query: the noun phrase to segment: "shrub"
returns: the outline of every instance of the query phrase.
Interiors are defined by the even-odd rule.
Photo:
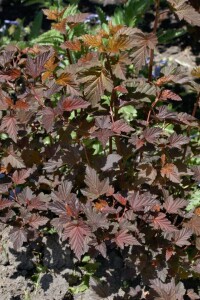
[[[82,33],[87,27],[81,25],[88,16],[80,12],[72,16],[65,16],[65,10],[43,10],[48,19],[53,21],[52,30],[57,30],[63,38],[52,46],[35,46],[21,50],[14,46],[9,45],[2,49],[0,59],[1,69],[0,73],[1,89],[0,105],[1,111],[1,180],[0,189],[2,196],[0,201],[1,221],[11,227],[10,236],[14,249],[19,249],[22,245],[40,237],[53,227],[57,231],[62,241],[68,244],[79,261],[85,252],[95,259],[100,255],[106,259],[110,249],[116,248],[123,258],[125,268],[129,271],[129,275],[138,279],[139,287],[124,287],[128,299],[141,298],[151,299],[158,294],[163,299],[182,299],[186,293],[191,300],[199,296],[192,290],[185,290],[181,281],[199,273],[199,253],[195,246],[195,239],[200,233],[200,218],[196,209],[195,213],[186,211],[188,195],[199,180],[200,166],[190,167],[191,158],[198,153],[198,147],[190,135],[199,130],[199,122],[195,117],[200,95],[199,85],[182,69],[171,66],[162,68],[160,78],[152,78],[154,51],[157,44],[156,33],[159,15],[159,1],[156,1],[156,13],[153,33],[145,33],[138,29],[110,23],[102,28],[98,28],[94,34]],[[178,85],[190,87],[197,92],[197,100],[191,113],[182,112],[176,103],[182,101],[181,96],[171,90]],[[169,2],[180,19],[184,19],[194,25],[200,25],[200,18],[198,13],[184,1],[170,1]],[[199,68],[193,70],[193,75],[199,77]]]

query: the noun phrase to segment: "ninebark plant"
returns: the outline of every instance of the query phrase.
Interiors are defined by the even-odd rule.
[[[185,209],[187,205],[187,198],[192,189],[200,180],[200,167],[190,167],[190,159],[198,154],[198,147],[192,139],[190,134],[199,130],[199,122],[195,117],[199,102],[200,87],[190,76],[186,75],[182,69],[174,67],[165,67],[159,79],[152,76],[155,48],[157,44],[156,32],[159,25],[159,1],[155,2],[155,21],[152,33],[145,33],[138,29],[110,23],[102,28],[97,28],[95,33],[79,35],[77,28],[87,18],[87,14],[81,14],[65,17],[65,8],[61,11],[44,9],[44,13],[52,23],[52,27],[63,35],[64,42],[53,47],[47,46],[36,46],[21,50],[12,45],[3,48],[0,57],[0,69],[1,148],[0,221],[12,227],[10,236],[14,249],[18,249],[32,240],[41,237],[47,229],[55,228],[60,237],[73,251],[79,261],[85,252],[94,258],[100,255],[106,259],[110,249],[116,247],[124,259],[124,266],[130,270],[140,279],[140,286],[127,292],[127,299],[142,297],[150,299],[156,295],[163,299],[182,299],[186,293],[190,299],[198,299],[198,295],[192,290],[185,290],[180,280],[196,274],[200,273],[199,248],[195,241],[200,233],[200,218],[198,209],[188,213]],[[172,90],[175,85],[189,85],[198,95],[193,111],[186,113],[173,108],[182,97]],[[192,25],[200,26],[200,15],[184,0],[169,0],[170,7],[180,19],[184,19]],[[137,116],[127,119],[125,112],[130,107],[135,109]],[[142,287],[150,290],[141,297]],[[199,77],[198,67],[192,74]]]

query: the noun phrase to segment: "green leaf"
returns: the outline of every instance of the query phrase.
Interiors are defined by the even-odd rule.
[[[186,209],[187,209],[187,211],[193,210],[195,207],[199,207],[200,205],[200,189],[197,188],[197,190],[196,188],[190,196],[189,199],[189,203]]]
[[[91,259],[92,258],[88,255],[86,255],[82,258],[82,262],[84,262],[85,263],[90,261]]]
[[[62,43],[63,42],[63,38],[61,34],[57,30],[53,29],[50,30],[42,34],[36,38],[31,41],[32,46],[33,45],[35,44],[48,45],[53,45],[58,43]]]
[[[43,16],[42,12],[41,11],[37,13],[35,17],[31,26],[31,29],[29,37],[30,39],[37,38],[35,37],[39,36],[42,24]]]
[[[126,105],[128,106],[121,107],[118,112],[119,112],[120,115],[121,113],[125,121],[126,120],[128,122],[129,122],[136,118],[137,114],[137,110],[131,105]]]
[[[159,43],[161,43],[165,44],[170,42],[174,39],[179,37],[185,34],[186,34],[187,30],[186,28],[181,28],[179,29],[173,29],[167,30],[163,32],[163,30],[158,33],[158,39]]]
[[[99,7],[96,7],[96,11],[98,15],[99,19],[101,23],[101,24],[106,23],[107,23],[106,15],[103,10]]]

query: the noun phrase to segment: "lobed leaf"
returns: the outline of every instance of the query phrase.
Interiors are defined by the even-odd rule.
[[[141,246],[141,245],[134,236],[130,234],[129,235],[128,230],[124,229],[122,230],[120,230],[115,236],[114,240],[117,245],[118,246],[122,249],[124,249],[124,246],[132,246],[134,245]]]
[[[189,143],[190,139],[187,137],[180,134],[176,134],[176,132],[175,132],[169,137],[168,141],[169,145],[167,146],[170,148],[177,148],[181,149],[181,146]]]
[[[163,205],[164,209],[165,208],[168,213],[177,214],[179,210],[180,209],[186,207],[188,202],[186,200],[179,198],[175,199],[171,196],[169,196],[165,199],[165,203]]]
[[[0,131],[4,131],[5,130],[6,132],[12,140],[16,143],[17,143],[17,134],[18,132],[17,121],[15,117],[8,116],[4,116],[2,120],[1,126],[0,127]]]
[[[80,260],[82,255],[84,254],[86,250],[84,246],[85,239],[91,234],[91,230],[90,229],[84,222],[80,221],[78,222],[70,222],[65,225],[64,231],[62,236],[63,240],[65,240],[69,238],[69,243],[77,258]]]
[[[28,57],[26,63],[26,70],[27,74],[31,76],[31,77],[35,79],[36,78],[41,75],[41,74],[44,70],[44,66],[50,57],[51,54],[50,51],[43,52],[45,53],[40,54],[34,58]]]
[[[175,165],[171,163],[168,163],[162,167],[161,172],[162,177],[166,177],[167,178],[171,181],[175,183],[180,183],[180,176],[178,170],[178,169]]]
[[[161,100],[169,100],[167,99],[178,101],[182,101],[182,98],[176,94],[169,90],[163,90],[161,93],[160,97],[158,98]]]
[[[17,170],[13,173],[12,177],[12,181],[17,185],[19,184],[23,184],[27,181],[26,180],[30,175],[32,171],[32,169],[22,169],[24,170],[17,171]]]
[[[92,72],[88,71],[83,72],[80,77],[79,79],[80,83],[82,83],[84,87],[84,92],[88,100],[91,102],[92,106],[94,106],[100,101],[101,97],[104,93],[105,90],[109,92],[111,92],[113,88],[113,83],[111,79],[110,79],[106,70],[104,69],[100,69],[102,70]]]
[[[173,241],[177,246],[181,247],[186,245],[190,245],[191,243],[187,240],[191,237],[192,233],[192,230],[191,230],[187,228],[184,228],[174,233],[173,240]]]
[[[92,201],[96,199],[100,196],[109,192],[110,188],[109,181],[109,179],[107,178],[101,181],[99,179],[97,172],[92,168],[88,166],[86,168],[85,184],[89,187],[87,189],[83,190],[81,190],[84,196],[85,196],[89,199],[88,200]]]
[[[172,226],[171,222],[167,219],[165,214],[160,212],[153,220],[153,225],[154,229],[160,229],[167,232],[172,232],[177,231],[177,229],[173,224]]]
[[[77,98],[72,98],[68,97],[68,98],[63,99],[62,104],[62,109],[65,111],[72,111],[77,109],[86,108],[91,104],[86,101],[85,101],[81,98],[75,97]]]
[[[168,0],[172,5],[174,9],[174,11],[177,15],[180,20],[184,19],[185,21],[194,26],[200,26],[200,13],[197,12],[192,6],[187,3],[186,2],[185,4],[186,0],[184,1]]]
[[[9,237],[10,235],[10,239],[13,244],[13,248],[16,250],[18,250],[23,244],[23,243],[27,241],[27,231],[25,229],[18,227],[13,227],[10,232]]]

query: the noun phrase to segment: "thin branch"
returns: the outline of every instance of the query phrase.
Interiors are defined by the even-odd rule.
[[[87,152],[86,148],[83,142],[80,144],[82,144],[84,151],[86,159],[88,166],[91,166],[90,163]]]

